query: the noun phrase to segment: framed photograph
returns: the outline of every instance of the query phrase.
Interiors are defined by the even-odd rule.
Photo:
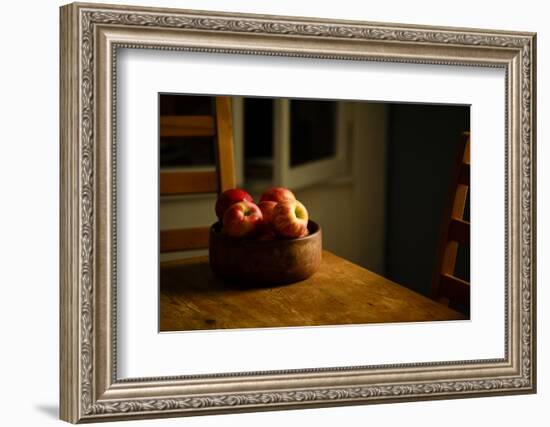
[[[536,392],[535,121],[536,37],[533,33],[391,24],[76,3],[61,7],[60,137],[61,151],[60,418],[73,423],[313,407],[529,393]]]

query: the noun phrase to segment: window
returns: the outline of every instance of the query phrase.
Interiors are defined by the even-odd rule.
[[[307,186],[333,178],[344,173],[346,169],[346,147],[347,141],[346,118],[352,113],[339,101],[286,99],[244,98],[244,115],[245,175],[248,186],[265,186],[267,181],[274,185],[279,185],[295,189]]]

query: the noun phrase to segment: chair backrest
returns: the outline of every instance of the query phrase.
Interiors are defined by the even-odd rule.
[[[444,209],[442,225],[440,233],[439,242],[432,279],[432,298],[442,302],[469,311],[470,301],[470,283],[455,276],[455,269],[458,250],[459,245],[469,246],[470,242],[470,223],[463,219],[465,206],[470,183],[470,132],[464,132],[461,136],[456,158],[453,166],[447,203]]]
[[[160,137],[213,137],[215,141],[216,168],[212,171],[160,171],[160,196],[185,195],[203,193],[219,193],[231,188],[235,187],[235,181],[231,97],[215,97],[213,109],[214,115],[192,116],[160,116]],[[162,230],[160,232],[160,253],[174,252],[208,248],[208,242],[209,226],[202,227]]]

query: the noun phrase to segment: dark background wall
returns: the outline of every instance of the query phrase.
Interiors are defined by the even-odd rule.
[[[451,165],[457,155],[457,148],[461,132],[470,130],[469,107],[465,106],[422,105],[416,104],[392,104],[390,108],[387,180],[388,178],[386,260],[386,276],[394,281],[426,295],[430,292],[432,273],[443,210],[449,186]],[[456,275],[469,281],[469,251],[461,249],[457,261]],[[469,220],[469,199],[464,217]]]

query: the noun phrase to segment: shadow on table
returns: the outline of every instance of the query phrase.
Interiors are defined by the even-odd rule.
[[[244,291],[258,289],[262,289],[277,288],[292,285],[292,283],[266,286],[261,286],[254,284],[239,283],[238,281],[224,280],[217,277],[210,268],[207,258],[197,260],[188,260],[183,264],[171,264],[161,267],[160,272],[160,286],[163,293],[172,294],[184,294],[191,291],[193,294],[202,293],[209,293],[213,291]]]

